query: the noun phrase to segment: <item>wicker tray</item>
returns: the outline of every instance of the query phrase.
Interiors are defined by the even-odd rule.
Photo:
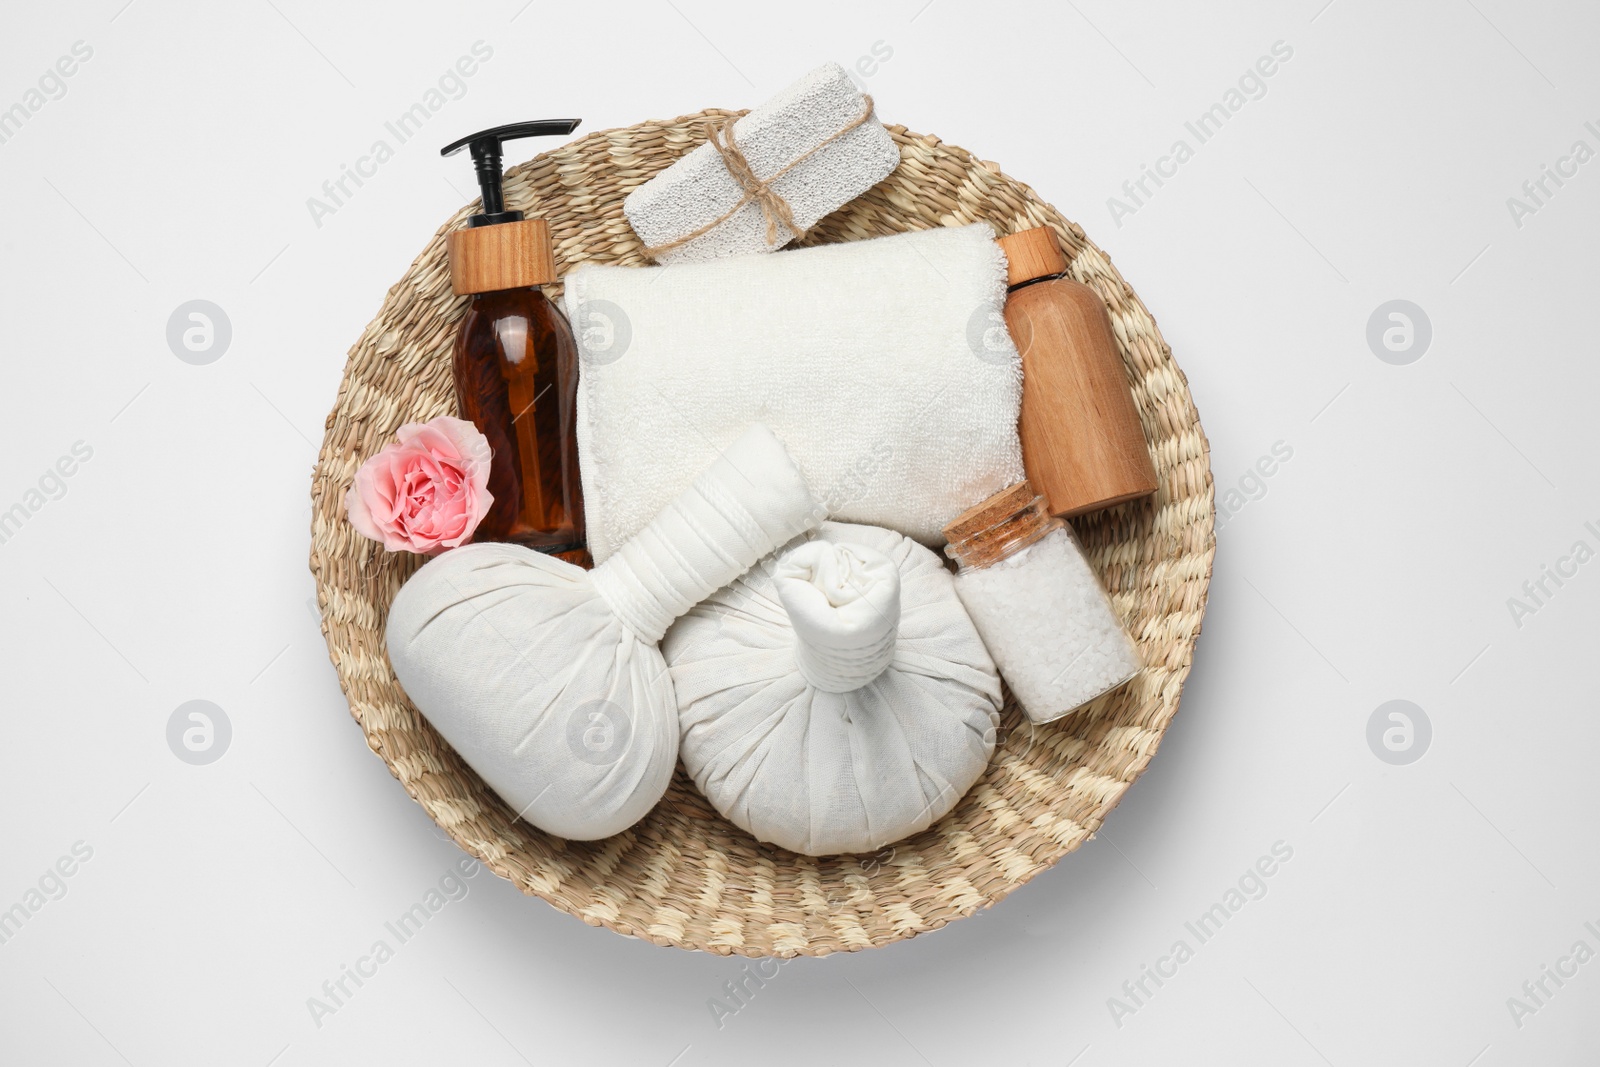
[[[451,295],[443,236],[478,208],[468,204],[444,224],[397,284],[351,351],[314,474],[311,565],[330,656],[367,743],[435,822],[495,873],[586,922],[663,945],[753,956],[821,955],[882,945],[937,928],[998,901],[1089,839],[1152,757],[1176,709],[1203,617],[1214,551],[1212,486],[1208,449],[1186,382],[1150,315],[1098,247],[1030,189],[961,149],[891,125],[903,162],[884,183],[821,222],[801,243],[818,244],[987,220],[1002,234],[1043,224],[1055,228],[1072,263],[1071,275],[1095,288],[1107,302],[1161,480],[1156,498],[1077,521],[1076,530],[1149,665],[1131,684],[1058,723],[1034,729],[1008,701],[1000,744],[981,782],[936,826],[874,855],[810,858],[758,843],[715,813],[679,768],[664,801],[632,830],[600,842],[566,842],[520,822],[435,732],[402,693],[386,657],[383,628],[390,600],[422,560],[386,553],[348,526],[342,502],[357,468],[405,422],[454,413],[449,352],[467,300]],[[626,193],[703,141],[706,119],[743,113],[716,111],[593,133],[506,173],[508,205],[549,221],[561,272],[587,261],[642,265],[647,261],[620,208]]]

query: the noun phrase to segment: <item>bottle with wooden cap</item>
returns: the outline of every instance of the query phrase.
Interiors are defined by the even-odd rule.
[[[453,292],[473,297],[456,339],[453,370],[459,409],[486,436],[494,453],[488,487],[495,501],[475,532],[476,541],[511,541],[588,567],[576,438],[577,350],[568,320],[539,287],[558,280],[547,223],[505,208],[502,184],[502,142],[515,138],[571,133],[580,119],[516,123],[481,131],[445,146],[443,156],[469,146],[482,194],[482,212],[468,218],[464,227],[447,235]]]
[[[1069,266],[1050,228],[1040,226],[998,239],[1007,258],[1009,294],[1004,317],[1022,357],[1023,383],[1019,431],[1028,482],[1047,500],[1050,514],[1067,517],[1148,496],[1157,489],[1156,475],[1103,300],[1090,287],[1064,276]]]

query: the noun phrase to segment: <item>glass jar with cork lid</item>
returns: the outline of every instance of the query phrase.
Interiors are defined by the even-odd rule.
[[[944,528],[947,555],[956,562],[955,588],[995,662],[1031,722],[1053,722],[1132,678],[1143,667],[1137,649],[1124,630],[1105,591],[1066,523],[1050,514],[1049,503],[1026,480],[1004,489],[958,516]]]

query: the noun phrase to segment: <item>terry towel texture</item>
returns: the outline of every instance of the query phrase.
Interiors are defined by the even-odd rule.
[[[1004,325],[1005,259],[987,223],[672,267],[581,266],[566,277],[565,304],[581,350],[577,432],[590,551],[602,561],[676,495],[753,421],[765,422],[782,440],[831,518],[892,528],[931,546],[941,545],[943,524],[974,503],[1024,477],[1017,431],[1021,378],[1019,355]]]
[[[822,143],[861,117],[867,102],[838,63],[829,63],[811,72],[732,124],[734,139],[756,178],[764,181],[807,152],[816,151],[771,184],[772,190],[786,202],[801,231],[886,178],[900,162],[899,150],[875,116],[822,147]],[[703,143],[629,195],[623,205],[628,220],[648,248],[678,240],[728,213],[746,193],[712,145]],[[767,221],[760,206],[751,201],[703,235],[657,255],[661,263],[697,261],[774,249],[794,238],[780,227],[776,246],[767,244]]]

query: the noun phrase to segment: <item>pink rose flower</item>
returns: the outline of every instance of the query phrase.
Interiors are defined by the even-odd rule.
[[[488,487],[492,452],[486,437],[470,422],[443,415],[426,423],[407,423],[396,432],[397,439],[361,465],[345,498],[350,523],[363,536],[382,543],[386,550],[433,554],[466,543],[494,501]]]

